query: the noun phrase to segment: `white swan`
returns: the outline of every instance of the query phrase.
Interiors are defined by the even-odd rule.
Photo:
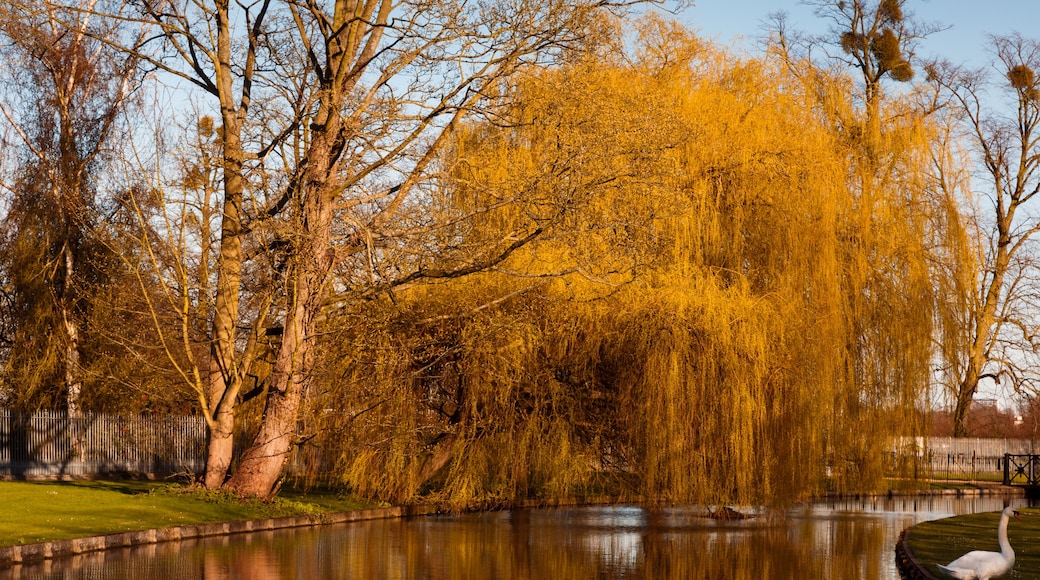
[[[1020,519],[1018,511],[1008,507],[1003,510],[998,527],[998,539],[1001,552],[983,551],[973,551],[969,552],[946,565],[937,565],[943,572],[955,578],[962,580],[986,580],[1003,575],[1009,571],[1015,562],[1015,554],[1008,539],[1007,530],[1010,517]]]

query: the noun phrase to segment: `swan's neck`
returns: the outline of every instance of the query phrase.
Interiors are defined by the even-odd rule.
[[[1013,565],[1015,558],[1015,554],[1009,541],[1007,533],[1009,518],[1007,515],[1002,515],[998,528],[998,539],[1000,548],[1002,554],[1009,563],[1009,565]]]

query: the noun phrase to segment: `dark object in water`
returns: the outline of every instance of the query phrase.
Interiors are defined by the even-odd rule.
[[[708,517],[717,520],[740,520],[747,519],[751,516],[746,515],[727,506],[724,506],[713,511],[709,509]]]

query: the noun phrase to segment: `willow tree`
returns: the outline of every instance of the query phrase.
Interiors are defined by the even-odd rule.
[[[650,349],[644,367],[627,362],[616,369],[661,405],[637,422],[650,464],[641,472],[661,475],[664,490],[681,483],[724,500],[729,492],[776,499],[810,495],[828,466],[838,488],[876,486],[885,472],[881,460],[888,435],[912,430],[916,407],[927,384],[931,322],[931,289],[922,186],[931,131],[908,104],[878,104],[878,113],[889,116],[870,156],[846,131],[835,131],[835,121],[858,127],[858,100],[846,75],[815,71],[809,81],[784,63],[725,67],[697,86],[706,96],[689,115],[702,121],[689,127],[686,195],[693,197],[696,218],[678,222],[672,265],[657,281],[665,292],[648,292],[644,317],[662,325],[656,336],[632,322],[623,328],[630,337],[618,354]],[[869,204],[856,188],[866,180],[873,186]],[[670,425],[657,440],[650,425]],[[671,385],[674,395],[655,393],[657,385]],[[792,119],[813,120],[800,129],[790,125]],[[683,333],[671,327],[671,320],[685,321]],[[699,480],[688,473],[711,473]]]
[[[4,187],[11,192],[12,201],[3,222],[3,276],[10,290],[14,334],[3,371],[13,390],[9,403],[20,407],[51,406],[66,408],[71,415],[80,412],[83,383],[83,331],[95,292],[99,292],[111,257],[98,227],[101,222],[97,189],[104,158],[117,129],[119,116],[128,105],[136,70],[133,55],[118,55],[106,43],[112,33],[78,11],[79,4],[63,9],[55,7],[38,13],[11,5],[0,11],[0,35],[4,40],[3,56],[8,65],[0,108],[14,138],[4,144],[8,152],[18,152],[16,166],[4,180]]]
[[[461,127],[446,158],[441,207],[480,216],[444,238],[460,249],[520,228],[542,214],[565,215],[547,226],[546,233],[480,276],[397,289],[391,303],[369,305],[387,322],[379,334],[337,327],[335,343],[361,346],[347,351],[330,348],[328,392],[320,400],[324,408],[350,408],[349,434],[316,415],[338,449],[345,480],[363,493],[401,500],[423,491],[460,503],[476,499],[497,501],[614,489],[646,498],[709,503],[782,503],[812,495],[824,486],[830,463],[841,488],[866,488],[876,481],[887,429],[860,429],[865,415],[850,405],[912,410],[913,396],[890,401],[888,391],[852,390],[845,365],[852,321],[845,315],[849,256],[843,249],[842,222],[857,217],[846,190],[848,151],[815,97],[787,69],[768,61],[731,59],[670,22],[643,21],[634,53],[575,62],[515,83],[516,102],[493,120]],[[887,256],[894,268],[878,273],[873,293],[913,322],[878,316],[858,323],[886,337],[898,323],[904,345],[929,344],[928,309],[903,294],[922,287],[927,255],[915,252],[898,261],[903,245]],[[909,245],[918,232],[898,219],[878,221],[879,233]],[[893,368],[927,361],[927,348],[898,351],[880,352]],[[830,74],[831,88],[853,107],[845,77]],[[919,373],[897,386],[919,387]],[[494,205],[505,198],[523,203]]]
[[[973,210],[971,239],[965,246],[975,251],[960,256],[973,279],[952,290],[949,299],[958,311],[949,320],[956,326],[944,335],[943,352],[949,379],[946,384],[953,401],[954,436],[967,436],[966,417],[982,380],[1008,378],[1016,389],[1029,377],[1028,361],[1037,343],[1035,316],[1030,312],[1038,295],[1034,281],[1036,265],[1032,246],[1040,226],[1035,214],[1033,199],[1040,190],[1040,150],[1037,143],[1040,126],[1040,93],[1035,72],[1040,65],[1040,46],[1035,41],[1017,35],[993,38],[993,49],[1001,76],[995,83],[984,71],[965,70],[943,62],[930,69],[931,78],[953,103],[962,137],[978,162],[978,179],[970,180],[952,164],[938,166],[941,187],[946,195],[966,197],[969,204],[981,187],[981,198],[991,200],[991,207],[965,204]],[[987,91],[996,85],[1008,99],[996,99]]]
[[[485,3],[358,1],[342,0],[326,3],[265,0],[251,3],[172,1],[119,5],[119,13],[94,12],[94,18],[150,23],[154,33],[146,42],[122,47],[167,77],[187,83],[209,99],[219,121],[222,220],[216,271],[210,357],[185,369],[211,427],[206,484],[255,495],[271,495],[295,439],[298,410],[312,379],[318,323],[329,296],[331,272],[357,254],[377,264],[382,251],[375,241],[396,236],[400,210],[423,197],[431,162],[461,118],[482,111],[492,113],[499,99],[494,89],[498,81],[581,43],[604,12],[623,13],[632,2],[565,0],[545,2]],[[249,372],[249,349],[261,336],[277,336],[273,367],[265,386],[265,408],[262,423],[228,480],[234,410]],[[272,303],[244,321],[241,308],[245,266],[260,255],[270,257]],[[468,271],[511,251],[518,240],[508,240],[460,270]],[[421,263],[410,265],[416,276],[431,275]],[[373,269],[369,284],[380,285],[380,271]],[[535,230],[522,234],[521,241],[537,234]]]
[[[914,78],[915,42],[937,29],[917,22],[903,0],[812,1],[818,16],[832,22],[826,35],[804,39],[785,29],[779,17],[773,52],[803,81],[805,90],[814,95],[847,160],[845,205],[838,225],[841,238],[843,315],[847,321],[843,359],[845,369],[842,411],[869,429],[894,429],[893,435],[915,434],[922,428],[912,422],[914,407],[927,404],[928,364],[934,306],[933,273],[924,259],[934,251],[931,241],[946,234],[932,230],[937,223],[931,216],[938,207],[928,193],[929,150],[934,136],[931,104],[917,97],[913,89],[890,91],[887,85],[892,82],[906,83]],[[835,430],[838,469],[866,469],[876,476],[881,465],[866,457],[880,457],[879,448],[863,448],[855,441],[841,444],[845,431]],[[847,77],[845,85],[836,85],[826,70]]]

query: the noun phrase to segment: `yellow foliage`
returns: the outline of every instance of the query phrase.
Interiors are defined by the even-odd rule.
[[[442,208],[459,216],[458,247],[495,246],[539,227],[545,233],[490,271],[396,292],[396,304],[370,304],[386,321],[360,330],[347,324],[331,336],[330,365],[343,387],[331,391],[351,416],[343,463],[345,481],[364,494],[401,500],[423,493],[451,502],[503,501],[611,491],[659,500],[710,503],[781,504],[815,495],[826,486],[862,489],[877,485],[883,475],[882,450],[889,433],[913,430],[912,416],[927,381],[931,310],[926,218],[919,177],[927,151],[927,126],[907,110],[870,142],[879,155],[862,155],[861,142],[846,130],[860,121],[841,78],[796,79],[765,60],[735,60],[675,28],[653,20],[643,27],[641,56],[626,66],[581,61],[525,79],[512,88],[517,99],[508,124],[474,123],[461,129],[445,170]],[[444,452],[449,459],[433,474],[420,475]]]

